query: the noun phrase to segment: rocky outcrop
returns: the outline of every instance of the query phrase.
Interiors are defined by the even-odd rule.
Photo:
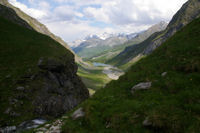
[[[29,109],[30,114],[34,114],[35,116],[47,119],[49,118],[61,116],[61,115],[77,106],[80,103],[89,97],[89,93],[87,89],[78,76],[76,75],[78,67],[75,63],[73,58],[63,56],[59,58],[40,58],[38,62],[38,66],[39,70],[36,74],[29,73],[21,78],[17,83],[19,86],[14,89],[17,92],[15,96],[10,99],[10,105],[17,106],[23,106],[23,101],[32,104]],[[21,112],[14,112],[11,108],[7,108],[4,113],[8,114],[12,117],[21,117]]]
[[[36,94],[33,100],[34,110],[34,112],[37,114],[42,116],[46,115],[50,116],[54,116],[56,117],[70,110],[76,106],[81,102],[89,97],[89,92],[80,79],[76,74],[77,70],[77,67],[73,60],[69,60],[63,57],[58,60],[59,59],[47,58],[48,59],[41,58],[38,63],[38,66],[41,70],[33,82],[35,82],[42,81],[41,86],[38,88],[34,88],[30,91],[37,91],[37,96]]]
[[[10,102],[9,106],[18,107],[23,107],[23,103],[30,103],[29,107],[25,108],[29,113],[35,115],[33,117],[46,119],[58,117],[69,111],[86,99],[89,98],[89,92],[76,73],[78,68],[74,61],[73,54],[70,58],[68,54],[67,58],[66,56],[59,57],[40,58],[36,66],[39,70],[35,73],[30,72],[20,78],[17,82],[17,87],[13,90],[17,93],[9,100]],[[10,107],[8,107],[4,112],[4,114],[8,115],[12,118],[20,118],[25,114],[19,110],[14,110]],[[10,130],[10,128],[4,128],[1,130]],[[23,126],[21,127],[18,128],[23,130]]]

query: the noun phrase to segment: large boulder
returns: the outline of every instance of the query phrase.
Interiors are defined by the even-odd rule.
[[[142,82],[136,85],[131,89],[131,90],[132,95],[135,91],[140,90],[148,90],[151,86],[152,82]]]

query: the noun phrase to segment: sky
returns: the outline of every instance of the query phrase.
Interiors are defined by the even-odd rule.
[[[31,16],[35,18],[39,21],[47,26],[49,30],[60,37],[67,42],[71,42],[78,39],[82,39],[86,36],[90,34],[101,34],[105,32],[110,33],[131,33],[143,31],[154,24],[164,21],[169,22],[173,16],[181,7],[187,0],[9,0],[10,3],[19,8],[26,13]]]

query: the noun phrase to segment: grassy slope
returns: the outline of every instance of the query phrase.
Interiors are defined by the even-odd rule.
[[[69,133],[129,133],[134,132],[138,133],[145,132],[149,133],[152,132],[157,132],[198,133],[200,130],[200,85],[199,81],[200,77],[200,19],[197,19],[177,33],[156,50],[148,57],[144,58],[134,65],[131,68],[128,72],[117,81],[113,81],[104,88],[100,90],[90,99],[81,105],[84,109],[86,113],[85,117],[78,120],[74,120],[68,119],[63,127],[64,132]],[[130,92],[130,89],[137,84],[146,81],[152,81],[152,87],[147,91],[137,91],[133,96]],[[149,117],[149,119],[152,124],[151,128],[145,128],[142,124],[146,117]],[[167,71],[167,75],[163,78],[160,74]]]
[[[34,117],[28,110],[31,104],[25,101],[21,101],[24,103],[22,107],[16,107],[16,105],[10,105],[9,102],[12,96],[17,96],[18,92],[15,89],[18,85],[17,81],[19,80],[24,81],[20,78],[28,73],[34,74],[38,71],[37,64],[40,57],[52,57],[57,58],[61,56],[65,55],[69,58],[73,58],[72,53],[67,50],[62,46],[49,37],[41,34],[37,32],[29,30],[25,28],[12,23],[0,17],[0,86],[0,127],[4,124],[16,124],[21,121]],[[9,115],[4,114],[5,110],[10,107],[14,110],[20,110],[21,114],[20,118],[16,117],[11,118]]]

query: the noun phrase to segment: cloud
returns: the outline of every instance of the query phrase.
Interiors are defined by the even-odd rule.
[[[109,22],[109,17],[106,12],[107,11],[102,8],[98,8],[88,7],[86,8],[85,8],[83,12],[85,17],[91,19],[93,19],[99,21],[105,22]]]
[[[135,23],[136,24],[151,24],[156,23],[162,20],[169,21],[173,15],[180,7],[186,0],[161,0],[163,1],[157,0],[116,0],[114,1],[110,0],[110,1],[103,3],[101,8],[99,9],[89,7],[85,9],[85,13],[86,17],[93,17],[93,19],[99,20],[99,19],[104,21],[107,22],[111,22],[112,24],[123,25]],[[96,0],[97,5],[98,4],[98,0]]]
[[[152,25],[161,21],[169,21],[176,12],[186,0],[72,0],[29,0],[25,2],[24,0],[9,0],[13,5],[18,7],[25,12],[31,16],[39,20],[45,24],[52,32],[60,36],[67,41],[72,41],[75,39],[83,38],[85,36],[92,33],[97,34],[105,32],[114,33],[124,32],[129,33],[134,32],[138,32],[147,28]]]
[[[32,8],[28,8],[26,5],[19,2],[16,1],[18,0],[9,0],[10,3],[15,6],[19,8],[23,11],[30,15],[31,16],[37,19],[40,19],[48,15],[47,14],[45,11],[44,11],[37,9]]]

